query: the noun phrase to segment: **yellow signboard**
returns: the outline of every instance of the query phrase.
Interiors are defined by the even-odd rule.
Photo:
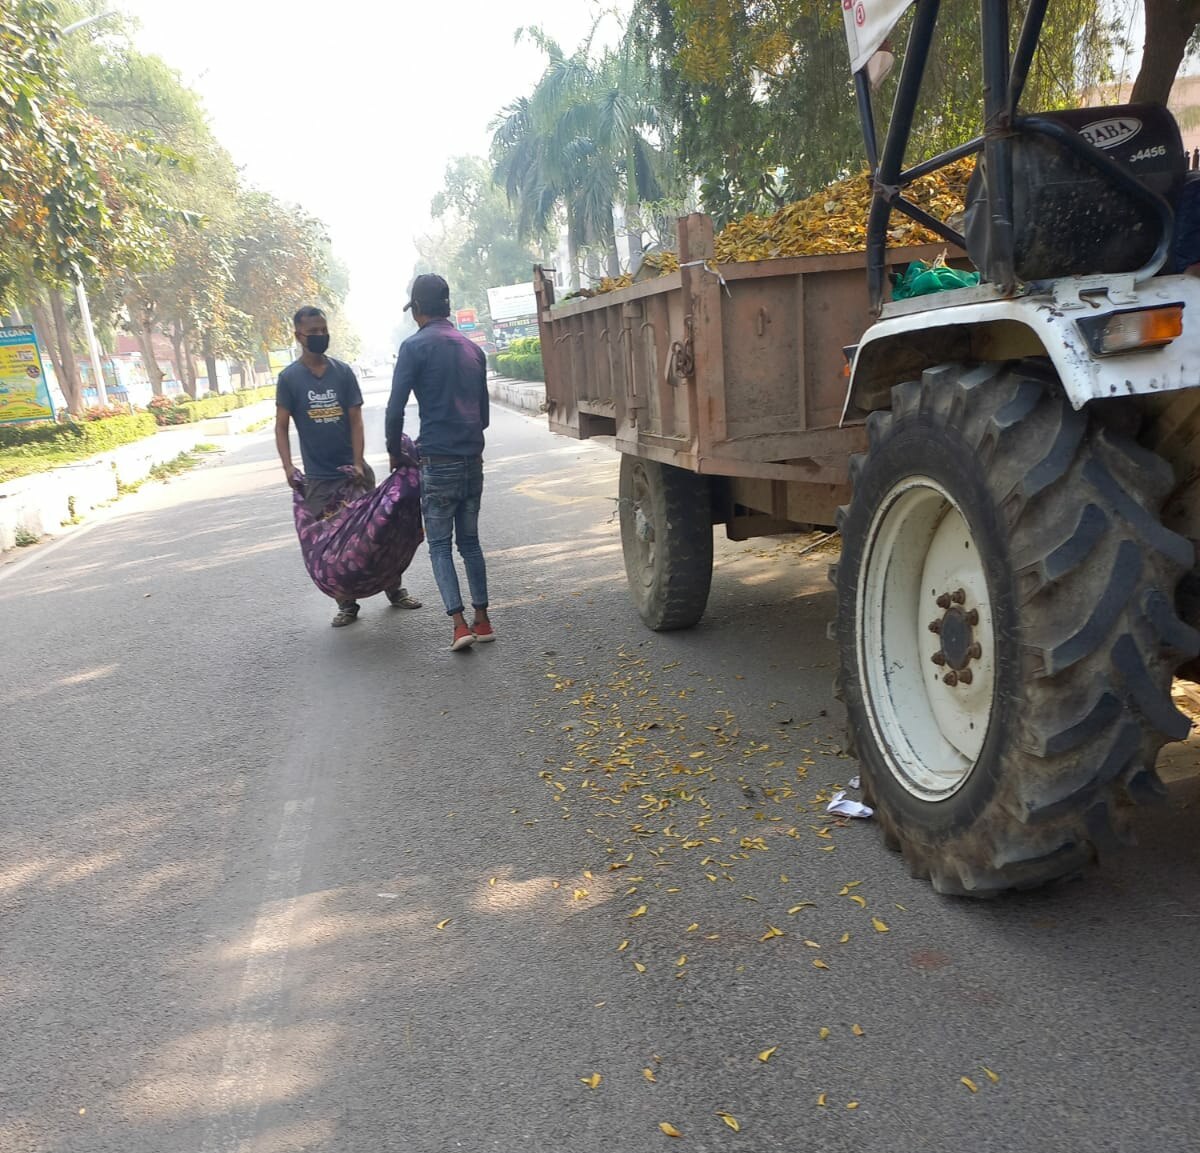
[[[0,423],[12,423],[25,421],[54,419],[54,410],[34,332],[30,326],[0,328]]]

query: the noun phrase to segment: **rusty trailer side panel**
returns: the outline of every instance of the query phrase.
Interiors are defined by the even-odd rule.
[[[727,511],[721,516],[738,536],[777,531],[799,523],[831,523],[837,506],[849,498],[848,457],[866,447],[863,425],[838,428],[846,387],[844,348],[857,342],[870,323],[864,253],[714,265],[711,219],[696,213],[679,221],[680,271],[608,294],[554,305],[552,284],[537,270],[535,276],[550,428],[571,437],[613,436],[616,449],[695,471],[729,478]],[[889,250],[890,263],[935,259],[943,246]]]

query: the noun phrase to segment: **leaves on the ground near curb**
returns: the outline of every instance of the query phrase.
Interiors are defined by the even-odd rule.
[[[602,1075],[597,1072],[593,1072],[589,1077],[585,1077],[580,1079],[583,1084],[592,1089],[596,1089],[601,1083],[603,1079]]]
[[[683,1135],[675,1126],[668,1122],[660,1122],[658,1127],[667,1136],[680,1139]]]
[[[648,907],[643,904],[628,915],[630,919],[638,918],[643,916],[648,912]]]
[[[715,1115],[721,1119],[729,1128],[736,1132],[740,1131],[740,1125],[737,1119],[731,1114],[725,1111],[718,1110]]]
[[[757,1058],[760,1062],[766,1063],[774,1054],[778,1050],[778,1045],[775,1045],[758,1053]]]

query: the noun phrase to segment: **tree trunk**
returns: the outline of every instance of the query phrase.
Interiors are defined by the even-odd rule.
[[[29,293],[30,305],[36,332],[40,338],[40,342],[49,355],[60,387],[66,396],[65,372],[56,337],[55,328],[43,298],[37,288],[32,288]]]
[[[159,366],[153,343],[153,323],[151,311],[132,294],[126,299],[126,304],[143,359],[144,365],[154,396],[163,396],[163,374]]]
[[[603,238],[606,250],[607,268],[609,277],[615,278],[621,276],[621,261],[616,239],[615,224],[610,210],[607,220]]]
[[[1188,42],[1200,18],[1200,0],[1145,0],[1145,33],[1142,61],[1131,95],[1131,102],[1167,104],[1175,78],[1186,51]]]
[[[56,336],[64,374],[60,379],[60,384],[67,402],[69,412],[73,415],[79,415],[83,408],[83,387],[77,359],[71,341],[71,334],[60,292],[51,286],[49,294]]]
[[[207,330],[203,333],[202,346],[208,380],[208,388],[211,393],[220,393],[220,382],[218,376],[217,365],[211,331]]]
[[[169,335],[172,343],[175,377],[186,390],[186,375],[184,368],[183,337],[178,325],[173,325]]]
[[[192,352],[187,333],[182,334],[182,344],[185,378],[185,387],[192,398],[198,398],[198,382],[195,363],[195,358]]]

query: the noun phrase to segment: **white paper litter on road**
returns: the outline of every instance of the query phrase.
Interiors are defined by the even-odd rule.
[[[861,786],[861,782],[860,777],[856,775],[849,780],[848,787],[854,789],[859,789]]]
[[[827,807],[827,812],[849,817],[866,819],[873,815],[873,808],[848,798],[843,790],[834,795]]]

